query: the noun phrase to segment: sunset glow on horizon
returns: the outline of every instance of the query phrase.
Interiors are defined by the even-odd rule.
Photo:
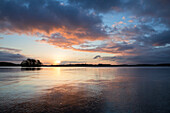
[[[55,61],[55,64],[60,64],[62,62],[60,61]]]

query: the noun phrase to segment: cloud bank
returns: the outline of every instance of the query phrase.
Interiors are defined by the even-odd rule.
[[[6,51],[0,51],[0,61],[13,62],[21,62],[21,61],[26,59],[27,58],[23,55],[15,53],[11,53]]]

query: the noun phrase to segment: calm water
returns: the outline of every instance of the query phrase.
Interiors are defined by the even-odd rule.
[[[63,113],[170,113],[170,67],[107,67],[102,68],[90,67],[81,68],[75,67],[60,67],[38,68],[21,68],[17,67],[7,68],[0,67],[0,112],[9,113],[7,112],[18,113],[35,113],[39,112],[44,113],[50,112]]]

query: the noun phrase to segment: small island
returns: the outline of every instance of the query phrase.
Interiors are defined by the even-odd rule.
[[[30,59],[28,58],[27,60],[23,60],[21,63],[21,66],[24,67],[38,67],[42,66],[42,62],[41,64],[40,60]]]

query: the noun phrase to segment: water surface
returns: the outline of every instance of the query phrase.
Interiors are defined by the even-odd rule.
[[[14,113],[45,113],[49,112],[64,113],[170,113],[170,67],[97,67],[54,67],[32,68],[8,67],[0,67],[0,112],[5,113],[11,112]]]

